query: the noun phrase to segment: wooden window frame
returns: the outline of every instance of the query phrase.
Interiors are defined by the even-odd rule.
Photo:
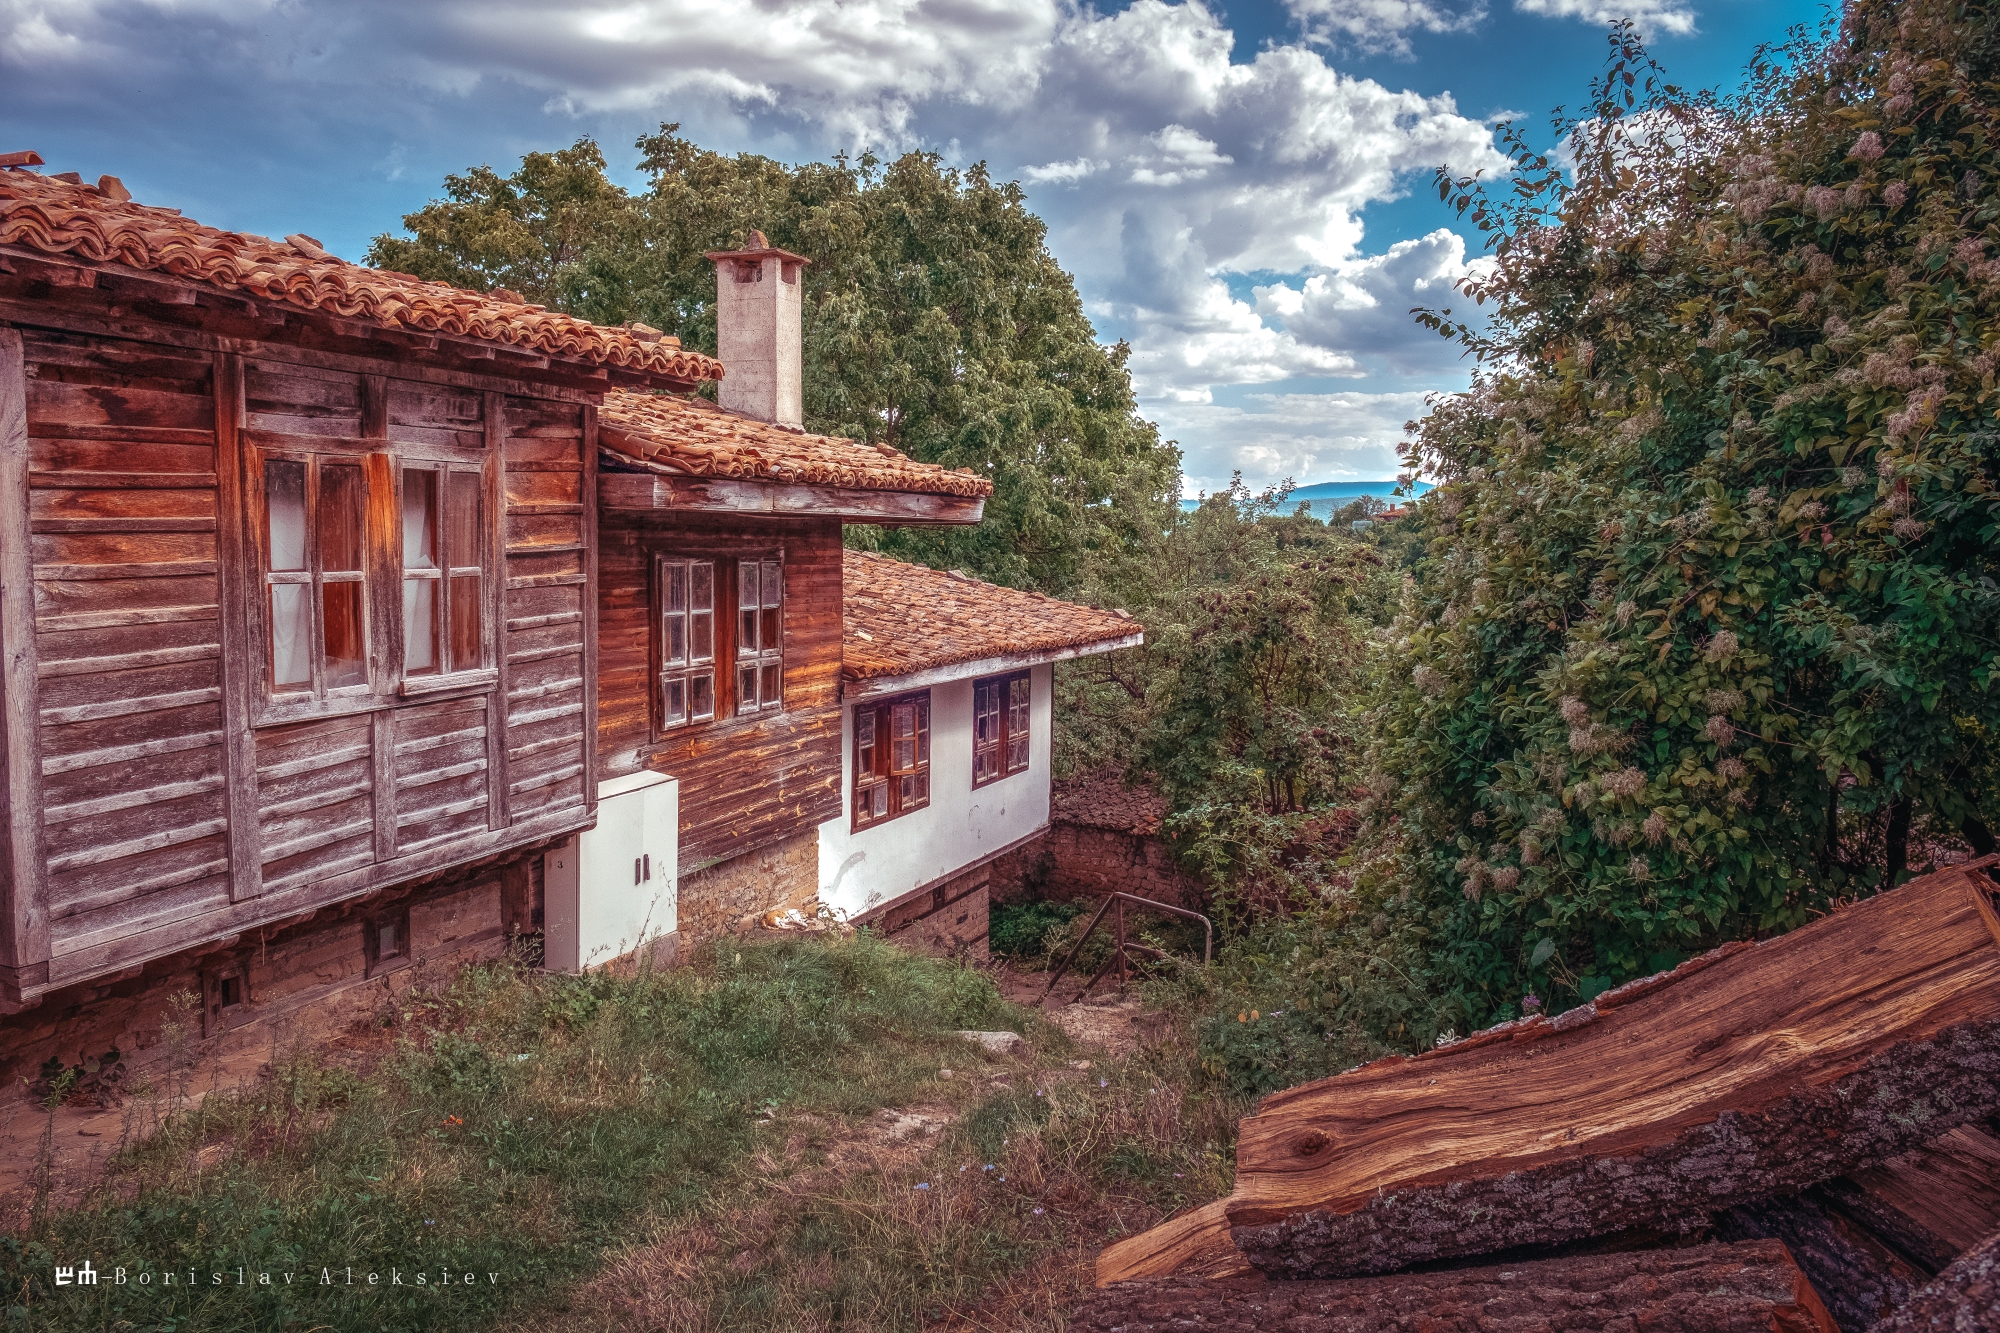
[[[250,984],[250,971],[246,960],[239,958],[212,965],[202,972],[203,1023],[203,1037],[213,1037],[249,1021],[254,1000]],[[235,998],[232,1003],[226,998],[233,984]]]
[[[253,695],[253,727],[384,709],[409,696],[482,692],[496,685],[501,585],[504,581],[500,527],[504,517],[498,490],[500,459],[488,451],[369,438],[312,440],[290,437],[281,442],[252,440],[243,451],[246,487],[243,518],[249,540],[254,588],[248,600],[258,683]],[[276,460],[304,463],[308,469],[307,533],[310,586],[319,589],[316,498],[318,472],[329,463],[359,466],[363,482],[362,570],[357,581],[361,589],[365,683],[341,687],[323,687],[318,607],[311,615],[313,688],[278,690],[274,681],[273,628],[269,589],[274,582],[307,582],[293,574],[272,570],[266,463]],[[478,474],[482,511],[477,527],[480,612],[479,661],[475,666],[450,662],[450,669],[410,676],[404,670],[402,491],[405,471],[435,471],[446,492],[452,475]],[[440,619],[440,654],[448,653],[449,620]],[[448,616],[448,588],[438,614]],[[441,545],[445,507],[438,508]],[[457,571],[441,574],[448,585]]]
[[[784,643],[789,631],[784,548],[725,551],[679,547],[653,551],[648,567],[649,667],[649,712],[653,742],[662,742],[700,730],[749,724],[784,713],[786,695]],[[674,716],[670,710],[672,682],[686,682],[712,671],[713,713],[703,716]],[[712,605],[704,612],[693,607],[693,566],[708,565],[713,571]],[[694,661],[693,616],[712,615],[712,657]],[[668,603],[675,571],[686,571],[690,593],[687,610],[676,612]],[[759,607],[744,608],[742,576],[747,567],[759,568]],[[672,619],[685,615],[687,658],[671,656]],[[743,710],[741,680],[745,671],[754,672],[760,696],[754,709]],[[741,617],[746,610],[758,617],[758,643],[746,652]],[[776,568],[776,605],[763,605],[764,569]],[[766,686],[775,686],[776,699],[762,698]],[[776,646],[765,643],[769,630],[775,630]],[[683,698],[692,697],[693,684],[685,684]]]
[[[364,923],[365,976],[371,978],[406,968],[413,964],[413,951],[410,936],[410,911],[407,903],[367,918]],[[382,933],[385,927],[394,929],[398,943],[397,951],[385,957],[381,954]]]
[[[933,794],[931,742],[931,691],[922,690],[854,704],[852,710],[853,741],[850,752],[850,831],[855,832],[875,828],[930,806]],[[911,760],[907,767],[899,767],[895,751],[897,711],[905,707],[912,709]]]
[[[1032,764],[1032,670],[1023,669],[973,681],[973,753],[972,786],[977,789],[1029,770]],[[981,735],[989,715],[986,705],[991,701],[992,735]],[[983,763],[990,755],[992,764]],[[1021,687],[1016,698],[1015,685]]]
[[[393,546],[397,559],[398,692],[406,697],[491,683],[498,678],[494,660],[497,632],[494,622],[495,586],[499,561],[491,536],[493,520],[484,460],[462,462],[428,457],[393,455],[388,463],[394,475],[396,530]],[[432,570],[414,569],[405,563],[407,534],[403,530],[405,488],[412,472],[428,472],[436,477],[435,539],[441,558]],[[403,584],[416,578],[438,583],[435,608],[437,668],[411,675],[406,664],[408,639]],[[476,476],[481,513],[476,527],[479,564],[468,566],[450,565],[447,535],[450,511],[459,502],[451,495],[453,477]],[[457,585],[470,576],[478,578],[479,633],[474,662],[456,661],[452,618],[462,593]]]

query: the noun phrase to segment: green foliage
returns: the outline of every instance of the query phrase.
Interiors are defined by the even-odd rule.
[[[683,1214],[734,1182],[773,1107],[860,1115],[908,1100],[934,1077],[942,1056],[965,1051],[955,1030],[1032,1024],[1003,1003],[985,976],[863,937],[732,944],[683,970],[562,978],[498,967],[464,972],[443,990],[405,997],[388,1019],[397,1029],[384,1061],[366,1081],[308,1051],[281,1060],[265,1083],[242,1094],[214,1093],[114,1160],[112,1180],[79,1206],[42,1217],[32,1245],[0,1241],[0,1304],[20,1327],[381,1330],[486,1328],[548,1305],[629,1236],[628,1223],[643,1213]],[[101,1273],[126,1268],[128,1283],[52,1290],[48,1253],[67,1264],[88,1255]],[[474,1286],[439,1289],[438,1274],[476,1274]],[[164,1286],[162,1274],[193,1269],[199,1282]],[[233,1285],[239,1265],[252,1277],[248,1287]]]
[[[988,940],[991,953],[1017,960],[1039,962],[1045,960],[1049,952],[1047,942],[1052,930],[1066,932],[1072,922],[1086,910],[1088,904],[1081,900],[1058,902],[1032,899],[1013,903],[995,904],[990,908]]]
[[[1480,354],[1475,386],[1424,421],[1411,460],[1446,483],[1416,504],[1429,549],[1411,611],[1395,627],[1373,776],[1375,828],[1397,853],[1380,867],[1376,889],[1433,948],[1437,977],[1482,1018],[1526,990],[1569,996],[1659,968],[1723,939],[1796,926],[1836,898],[1871,891],[1903,869],[1911,828],[1943,846],[1961,829],[1977,846],[2000,811],[1992,754],[2000,715],[2000,503],[1995,490],[2000,214],[1994,11],[1987,3],[1857,1],[1837,37],[1761,58],[1736,99],[1691,98],[1661,81],[1628,29],[1618,31],[1590,121],[1562,128],[1578,166],[1573,183],[1515,132],[1515,177],[1500,188],[1442,178],[1439,190],[1489,236],[1495,268],[1465,285],[1493,314],[1486,333],[1430,315]]]
[[[1196,1027],[1201,1065],[1239,1096],[1257,1096],[1342,1071],[1382,1055],[1423,1049],[1465,1022],[1464,1010],[1430,990],[1409,950],[1389,933],[1389,917],[1359,922],[1347,911],[1323,908],[1260,920],[1226,947],[1208,979],[1207,1011]]]
[[[445,179],[445,197],[404,218],[410,237],[377,237],[370,263],[481,289],[504,285],[533,301],[603,323],[645,322],[702,351],[715,351],[714,273],[703,252],[737,248],[756,227],[774,244],[805,255],[805,411],[807,428],[897,448],[912,457],[989,476],[997,488],[978,529],[855,529],[855,541],[937,567],[964,567],[996,582],[1060,591],[1076,584],[1089,554],[1141,543],[1168,523],[1179,477],[1179,452],[1136,414],[1123,345],[1098,345],[1071,278],[1057,266],[1017,183],[995,183],[981,164],[961,172],[931,154],[911,153],[885,165],[871,156],[791,167],[750,153],[731,157],[702,149],[667,125],[638,141],[650,187],[634,195],[608,180],[599,148],[587,139],[556,153],[529,153],[511,176],[483,167]]]
[[[1286,504],[1284,489],[1252,493],[1238,481],[1175,521],[1139,555],[1094,561],[1086,599],[1127,608],[1147,627],[1144,647],[1063,665],[1058,674],[1058,770],[1071,773],[1107,764],[1150,777],[1169,804],[1168,832],[1190,867],[1223,895],[1225,914],[1250,903],[1278,909],[1300,892],[1315,900],[1331,883],[1324,859],[1307,854],[1326,829],[1325,818],[1357,774],[1357,721],[1352,712],[1369,670],[1364,637],[1394,612],[1397,581],[1368,545]]]

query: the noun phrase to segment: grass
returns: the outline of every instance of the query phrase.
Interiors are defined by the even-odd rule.
[[[1202,1095],[1187,1041],[1167,1041],[1083,1072],[1062,1032],[1005,1003],[982,972],[901,952],[867,936],[721,945],[676,971],[566,979],[502,965],[468,970],[385,1011],[369,1062],[324,1049],[292,1051],[253,1092],[214,1095],[116,1156],[104,1181],[0,1236],[0,1308],[9,1327],[57,1330],[440,1330],[522,1325],[550,1329],[871,1329],[1052,1327],[1080,1286],[1089,1255],[1106,1240],[1227,1189],[1237,1104]],[[886,1143],[876,1115],[886,1107],[926,1107],[949,1129]],[[1029,1038],[1027,1056],[993,1064],[954,1032],[1009,1027]],[[125,1284],[54,1288],[52,1269],[88,1259],[101,1275],[126,1270]]]

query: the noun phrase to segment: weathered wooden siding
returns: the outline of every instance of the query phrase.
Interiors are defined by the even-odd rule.
[[[13,989],[28,992],[86,979],[588,823],[594,750],[592,516],[582,502],[594,483],[594,411],[572,394],[541,399],[493,386],[398,379],[390,364],[277,352],[252,356],[33,327],[0,330],[0,361],[18,337],[18,388],[9,391],[0,365],[0,401],[25,418],[25,452],[0,473],[0,520],[26,529],[33,632],[13,629],[17,596],[0,621],[34,669],[28,690],[8,680],[8,806],[7,910],[0,959]],[[272,704],[263,685],[260,461],[266,451],[344,455],[369,469],[368,641],[374,687],[366,697]],[[405,458],[479,469],[489,567],[482,610],[495,655],[482,677],[403,684],[394,476]]]
[[[650,768],[680,780],[681,837],[680,862],[683,873],[817,828],[840,812],[841,533],[836,520],[734,519],[694,513],[642,519],[607,516],[599,536],[599,778]],[[685,556],[761,554],[782,546],[784,557],[784,708],[779,714],[701,724],[653,740],[651,689],[653,644],[649,596],[650,563],[655,552]]]
[[[30,466],[28,497],[35,595],[43,830],[52,973],[70,956],[227,906],[231,899],[224,788],[222,643],[219,609],[214,361],[209,355],[125,341],[29,330],[24,333]]]

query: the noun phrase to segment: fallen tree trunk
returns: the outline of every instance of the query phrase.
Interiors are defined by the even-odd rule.
[[[1396,1057],[1272,1096],[1240,1126],[1236,1188],[1223,1208],[1235,1243],[1255,1266],[1274,1275],[1323,1278],[1392,1271],[1419,1263],[1573,1240],[1630,1228],[1693,1232],[1717,1210],[1788,1193],[1877,1163],[2000,1108],[2000,889],[1985,858],[1922,878],[1771,941],[1728,945],[1663,975],[1626,985],[1560,1017],[1508,1024],[1419,1057]],[[1115,1246],[1107,1276],[1155,1276],[1172,1256],[1140,1235]]]
[[[1915,1294],[1906,1305],[1871,1328],[1868,1333],[1980,1333],[2000,1327],[2000,1234],[1993,1235],[1963,1256]]]
[[[2000,1143],[1981,1127],[1963,1126],[1906,1154],[1852,1176],[1828,1182],[1821,1189],[1837,1208],[1873,1233],[1885,1239],[1935,1275],[2000,1227]]]
[[[1765,1240],[1736,1244],[1588,1255],[1475,1268],[1327,1282],[1217,1281],[1181,1276],[1115,1284],[1093,1292],[1068,1326],[1077,1333],[1164,1333],[1198,1328],[1208,1333],[1466,1333],[1586,1333],[1638,1329],[1653,1333],[1838,1333],[1837,1327],[1781,1241]]]
[[[1729,945],[1663,976],[1627,986],[1556,1018],[1513,1025],[1416,1058],[1397,1058],[1271,1096],[1240,1128],[1236,1186],[1225,1208],[1236,1244],[1257,1267],[1276,1276],[1335,1277],[1642,1227],[1694,1231],[1717,1209],[1788,1193],[1881,1161],[2000,1107],[2000,889],[1983,860],[1929,875],[1766,943]]]

